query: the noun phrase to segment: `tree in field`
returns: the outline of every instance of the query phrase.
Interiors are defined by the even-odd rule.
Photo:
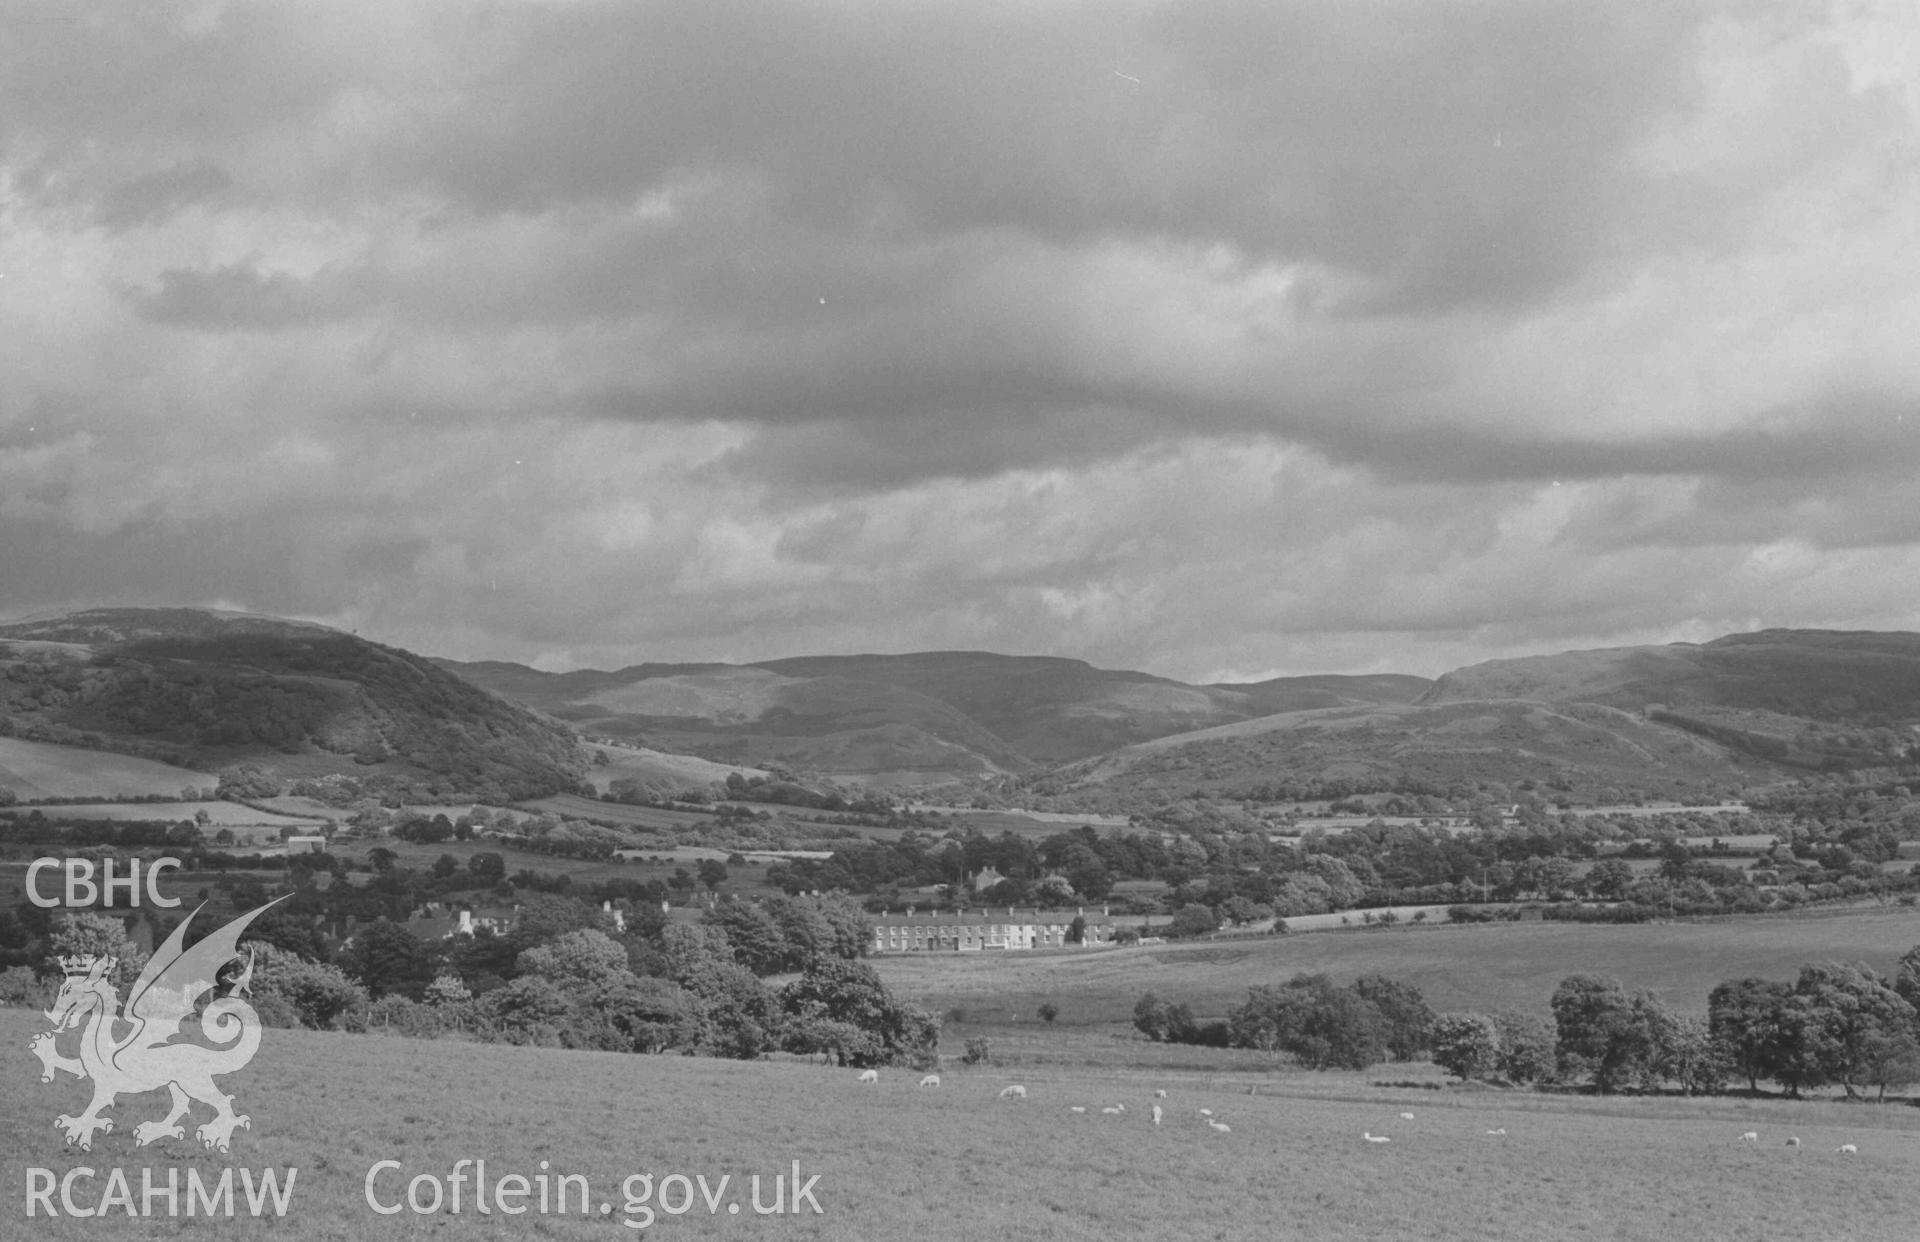
[[[1502,1011],[1492,1016],[1499,1040],[1498,1073],[1513,1084],[1547,1083],[1555,1078],[1557,1067],[1557,1031],[1552,1019],[1539,1015],[1514,1011]]]
[[[938,1040],[938,1024],[929,1014],[896,1001],[870,965],[836,958],[821,958],[801,977],[780,992],[780,1008],[789,1016],[810,1023],[828,1022],[845,1024],[871,1038],[871,1044],[846,1054],[844,1064],[856,1066],[879,1064],[921,1064],[931,1059]]]
[[[1709,1032],[1726,1052],[1732,1072],[1747,1078],[1750,1091],[1757,1091],[1759,1079],[1774,1077],[1781,1063],[1783,1035],[1781,1005],[1792,992],[1792,984],[1752,977],[1720,983],[1709,995]]]
[[[1352,991],[1360,998],[1372,1004],[1381,1016],[1384,1047],[1388,1056],[1395,1061],[1412,1061],[1428,1053],[1432,1026],[1436,1016],[1417,986],[1376,973],[1362,976],[1351,985]]]
[[[1916,946],[1901,957],[1897,966],[1893,984],[1897,993],[1920,1012],[1920,946]]]
[[[1661,1011],[1652,1022],[1656,1047],[1655,1059],[1650,1068],[1652,1078],[1674,1081],[1687,1095],[1718,1093],[1723,1089],[1732,1067],[1724,1047],[1712,1037],[1709,1024],[1697,1018],[1671,1014]]]
[[[1574,975],[1562,981],[1551,1000],[1557,1034],[1557,1057],[1562,1073],[1590,1072],[1596,1090],[1605,1095],[1636,1081],[1645,1081],[1658,1057],[1655,1023],[1666,1013],[1651,993],[1627,994],[1618,980],[1591,975]]]
[[[676,983],[659,978],[637,978],[623,972],[596,986],[589,998],[589,1013],[597,1036],[595,1045],[615,1050],[652,1054],[677,1049],[690,1049],[697,1044],[701,1020],[701,1001]]]
[[[1219,918],[1211,908],[1199,902],[1189,902],[1177,910],[1165,933],[1171,938],[1183,938],[1207,935],[1219,928]]]
[[[1888,1030],[1873,1036],[1863,1045],[1860,1082],[1878,1088],[1877,1101],[1884,1102],[1887,1088],[1905,1086],[1920,1080],[1920,1042],[1911,1031]]]
[[[1153,1042],[1165,1042],[1167,1033],[1167,1020],[1166,1007],[1153,992],[1148,992],[1141,997],[1134,1007],[1132,1018],[1133,1026]]]
[[[769,975],[795,968],[788,940],[780,924],[762,902],[734,900],[720,903],[707,912],[702,921],[723,931],[737,961],[757,975]]]
[[[474,854],[468,859],[467,868],[472,879],[481,885],[490,886],[496,885],[506,878],[507,872],[505,859],[499,852],[483,851]]]
[[[537,893],[526,898],[516,912],[513,925],[505,938],[516,952],[556,939],[568,932],[596,927],[604,928],[607,920],[601,911],[577,899],[549,893]]]
[[[1803,1003],[1793,1030],[1802,1042],[1800,1069],[1840,1084],[1850,1099],[1855,1096],[1877,1054],[1884,1060],[1890,1048],[1914,1037],[1915,1011],[1887,979],[1863,964],[1828,963],[1804,966],[1794,986],[1795,999]]]
[[[238,801],[279,797],[285,788],[279,778],[267,769],[255,764],[243,763],[224,768],[218,775],[217,798]]]
[[[1058,1006],[1049,1002],[1040,1004],[1037,1012],[1043,1022],[1049,1025],[1053,1024],[1060,1012]]]
[[[1298,975],[1282,988],[1256,987],[1250,990],[1247,1003],[1228,1012],[1228,1039],[1233,1046],[1289,1052],[1310,1069],[1363,1069],[1384,1059],[1386,1022],[1378,1008],[1353,990],[1336,986],[1324,975]]]
[[[1431,1060],[1462,1081],[1492,1076],[1499,1068],[1500,1040],[1494,1021],[1485,1015],[1474,1013],[1451,1013],[1437,1016],[1431,1034]]]
[[[1634,880],[1634,874],[1630,865],[1621,859],[1606,859],[1597,863],[1588,871],[1584,881],[1589,896],[1599,901],[1618,901],[1623,899]]]
[[[243,946],[254,955],[254,968],[248,996],[264,1023],[276,1026],[301,1026],[326,1030],[336,1018],[368,1004],[368,992],[337,967],[314,962],[267,943],[247,941]]]
[[[396,993],[418,1001],[436,974],[431,953],[410,931],[383,918],[359,929],[341,954],[340,963],[347,973],[361,983],[374,998]]]
[[[720,884],[725,882],[729,874],[724,863],[717,859],[707,858],[699,861],[696,870],[699,882],[711,891],[716,890]]]
[[[536,975],[563,984],[599,985],[607,983],[628,972],[627,953],[620,943],[598,929],[584,929],[568,933],[550,942],[523,951],[518,958],[518,973]]]

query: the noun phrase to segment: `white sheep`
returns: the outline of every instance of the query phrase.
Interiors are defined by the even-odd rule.
[[[1112,1115],[1116,1116],[1120,1114],[1121,1110],[1117,1107],[1110,1106],[1104,1107],[1101,1110],[1104,1115]]]
[[[1490,1129],[1485,1132],[1489,1135],[1503,1136],[1507,1133],[1503,1126],[1502,1128]]]
[[[1835,1149],[1837,1153],[1852,1154],[1857,1154],[1857,1145],[1849,1143],[1840,1146]]]
[[[1398,1115],[1402,1120],[1414,1120],[1414,1114],[1410,1112],[1403,1112]]]
[[[1758,1143],[1758,1138],[1757,1132],[1749,1131],[1740,1135],[1740,1141],[1750,1143]]]
[[[1389,1136],[1374,1136],[1369,1132],[1363,1132],[1363,1138],[1370,1143],[1386,1143],[1390,1141]]]
[[[1077,1114],[1084,1114],[1087,1109],[1083,1106],[1070,1106],[1070,1112]]]
[[[1156,1104],[1152,1106],[1152,1122],[1155,1126],[1159,1126],[1162,1122],[1162,1109],[1160,1105]]]
[[[942,1084],[938,1074],[928,1074],[921,1079],[919,1083],[919,1087],[938,1087]]]
[[[1212,1117],[1212,1110],[1205,1108],[1198,1109],[1200,1115],[1207,1117]]]
[[[1209,1120],[1208,1125],[1214,1130],[1221,1133],[1231,1133],[1230,1128],[1227,1124],[1213,1120]]]
[[[860,1073],[858,1077],[859,1082],[865,1084],[875,1084],[878,1080],[878,1074],[876,1069],[867,1069]]]
[[[1167,1092],[1163,1089],[1156,1089],[1153,1094],[1155,1098],[1162,1099],[1167,1098]]]
[[[998,1098],[1016,1098],[1023,1099],[1027,1098],[1027,1090],[1023,1084],[1011,1084],[1001,1090]]]

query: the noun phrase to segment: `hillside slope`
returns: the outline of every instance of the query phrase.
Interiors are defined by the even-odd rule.
[[[906,782],[1022,772],[1095,756],[1136,742],[1282,711],[1410,701],[1431,686],[1427,679],[1395,676],[1286,678],[1246,685],[1191,685],[1142,673],[1099,669],[1080,660],[973,652],[932,652],[911,654],[798,657],[748,665],[642,664],[614,671],[544,673],[515,664],[442,662],[443,666],[495,692],[569,721],[587,733],[629,739],[725,762],[787,764],[833,774]]]
[[[394,777],[430,796],[531,797],[575,787],[586,766],[575,738],[565,727],[456,678],[420,656],[311,624],[204,610],[109,609],[0,625],[0,719],[10,736],[137,755],[210,771],[244,758],[295,776],[337,771]]]
[[[1488,662],[1445,674],[1411,702],[1364,708],[1291,712],[1148,741],[1061,771],[1052,788],[1121,805],[1200,790],[1256,798],[1389,789],[1440,793],[1492,786],[1555,791],[1582,802],[1635,794],[1679,796],[1769,783],[1814,771],[1913,770],[1920,759],[1920,634],[1770,630],[1690,644],[1590,650]]]

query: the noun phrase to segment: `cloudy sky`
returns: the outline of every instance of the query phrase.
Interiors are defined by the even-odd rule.
[[[0,18],[0,614],[100,603],[210,604],[320,620],[431,654],[572,665],[956,648],[1067,655],[1197,681],[1323,671],[1437,672],[1482,658],[1788,626],[1920,629],[1920,23],[1911,4],[1023,0],[191,3],[70,0],[8,6]]]

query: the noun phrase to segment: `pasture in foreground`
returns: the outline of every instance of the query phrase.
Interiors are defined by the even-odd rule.
[[[1920,944],[1920,907],[1891,906],[1832,912],[1631,925],[1532,922],[1383,928],[1127,948],[1037,953],[887,955],[871,959],[889,987],[904,998],[942,1014],[960,1008],[972,1022],[1029,1022],[1043,1001],[1059,1006],[1059,1026],[1127,1026],[1137,998],[1151,990],[1164,1001],[1188,1003],[1200,1018],[1218,1017],[1245,1000],[1249,987],[1282,983],[1299,972],[1331,974],[1341,984],[1373,971],[1415,983],[1436,1011],[1519,1009],[1544,1013],[1559,981],[1574,973],[1616,975],[1631,989],[1649,988],[1674,1011],[1704,1016],[1711,988],[1724,981],[1749,976],[1792,980],[1804,963],[1860,960],[1891,976],[1901,954]]]
[[[1910,1108],[1730,1100],[1595,1100],[1489,1092],[1435,1092],[1371,1086],[1364,1075],[1318,1076],[1316,1093],[1253,1095],[1153,1073],[1051,1070],[1022,1076],[1028,1099],[998,1099],[1007,1075],[949,1066],[939,1089],[920,1089],[912,1072],[888,1069],[869,1087],[848,1071],[803,1064],[645,1057],[269,1030],[253,1063],[225,1081],[253,1122],[223,1158],[174,1139],[136,1149],[131,1127],[163,1110],[164,1096],[130,1097],[114,1111],[121,1124],[85,1154],[64,1149],[51,1118],[84,1104],[85,1086],[68,1077],[44,1086],[26,1043],[45,1024],[31,1011],[0,1010],[0,1134],[9,1236],[40,1238],[150,1237],[157,1227],[116,1210],[98,1219],[25,1217],[28,1169],[126,1169],[137,1201],[141,1168],[195,1170],[208,1182],[229,1166],[300,1170],[276,1235],[295,1239],[633,1237],[620,1183],[636,1172],[653,1174],[653,1225],[639,1236],[877,1240],[1331,1239],[1550,1242],[1566,1239],[1740,1239],[1793,1237],[1865,1242],[1913,1237],[1913,1170],[1920,1165],[1920,1112]],[[374,1183],[383,1204],[404,1203],[408,1178],[428,1174],[443,1194],[456,1160],[486,1160],[489,1182],[507,1174],[585,1177],[596,1216],[474,1214],[470,1181],[460,1213],[376,1215],[363,1198],[368,1170],[388,1158],[401,1163]],[[758,1173],[763,1207],[797,1160],[821,1211],[756,1215],[748,1179]],[[260,1227],[241,1217],[168,1221],[157,1228],[232,1237]],[[78,1181],[79,1206],[98,1204],[102,1181]],[[705,1176],[715,1209],[696,1190],[665,1179]],[[1168,1089],[1162,1126],[1149,1117],[1158,1087]]]

